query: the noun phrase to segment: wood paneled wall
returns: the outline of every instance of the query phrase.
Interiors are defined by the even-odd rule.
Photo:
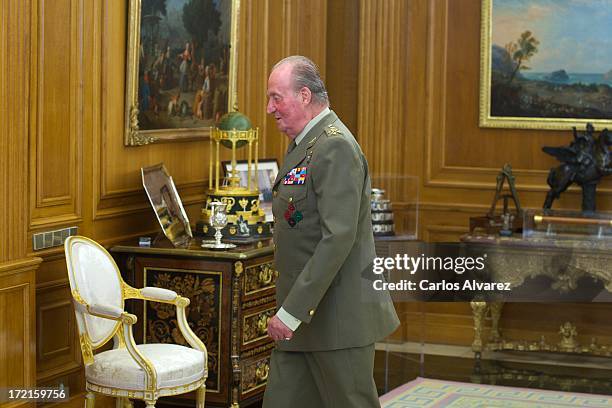
[[[41,0],[2,0],[0,86],[2,123],[0,189],[5,200],[0,201],[0,212],[5,215],[0,253],[0,291],[0,303],[20,298],[22,327],[15,326],[14,332],[26,333],[20,344],[28,369],[21,373],[24,385],[34,382],[34,358],[25,351],[37,338],[38,385],[66,384],[75,392],[82,390],[82,372],[62,248],[32,252],[32,233],[76,225],[81,233],[108,245],[127,237],[158,230],[140,183],[139,168],[163,161],[173,176],[191,221],[197,221],[207,182],[208,143],[197,141],[124,148],[123,143],[127,24],[127,1]],[[355,133],[368,157],[373,174],[417,177],[419,208],[418,230],[421,239],[432,241],[453,241],[467,231],[468,217],[486,212],[493,194],[497,172],[506,161],[513,164],[522,205],[539,208],[544,200],[546,170],[556,163],[540,151],[542,145],[562,145],[570,140],[570,132],[478,128],[478,108],[480,0],[280,0],[258,1],[242,0],[240,11],[238,73],[238,108],[250,117],[262,136],[260,156],[281,159],[288,143],[265,112],[267,76],[272,65],[284,56],[300,53],[317,61],[327,82],[333,107]],[[429,340],[468,345],[472,334],[469,306],[463,304],[399,305],[406,322],[422,321],[420,313],[425,310]],[[525,319],[526,308],[520,305],[509,309],[506,317],[514,332],[528,336],[546,320],[550,331],[561,316],[545,305]],[[414,210],[415,194],[406,189],[388,191],[400,218]],[[612,210],[611,179],[601,186],[597,206],[603,210]],[[579,208],[579,191],[567,192],[558,205],[564,208]],[[576,318],[604,315],[598,307],[580,306],[572,309]],[[594,319],[584,328],[612,337],[607,327]],[[415,339],[425,334],[406,323],[402,336]],[[34,281],[36,286],[36,326],[33,320]],[[45,259],[36,273],[36,256]]]

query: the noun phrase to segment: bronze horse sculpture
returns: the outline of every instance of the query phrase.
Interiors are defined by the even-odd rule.
[[[562,164],[550,170],[547,180],[550,189],[547,194],[543,209],[550,209],[554,200],[558,198],[571,184],[576,183],[582,187],[582,212],[592,212],[596,211],[595,198],[597,184],[602,177],[612,174],[612,157],[609,150],[612,145],[612,137],[607,128],[602,130],[596,140],[593,135],[594,127],[589,122],[586,126],[586,132],[580,133],[573,127],[574,139],[568,147],[542,147],[544,152],[557,158]]]

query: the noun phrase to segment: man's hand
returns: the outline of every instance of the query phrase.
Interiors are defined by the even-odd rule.
[[[290,329],[275,315],[268,322],[267,331],[270,338],[276,341],[290,340],[293,336],[293,331]]]

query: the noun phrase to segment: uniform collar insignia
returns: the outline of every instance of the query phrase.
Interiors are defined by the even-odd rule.
[[[325,129],[326,134],[329,136],[336,135],[340,133],[339,129],[336,127],[330,124]]]

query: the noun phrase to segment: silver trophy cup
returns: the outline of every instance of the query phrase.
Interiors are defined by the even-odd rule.
[[[227,213],[227,204],[219,201],[214,201],[209,204],[210,210],[210,224],[215,230],[215,241],[204,241],[201,246],[204,248],[213,249],[228,249],[237,247],[234,244],[221,242],[222,235],[221,230],[228,224]]]

